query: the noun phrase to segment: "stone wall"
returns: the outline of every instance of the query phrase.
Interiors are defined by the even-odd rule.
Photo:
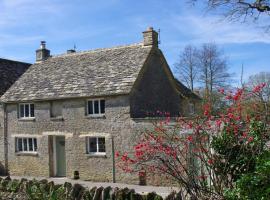
[[[123,152],[132,150],[133,142],[136,136],[134,133],[140,129],[141,125],[135,122],[130,119],[129,102],[128,96],[120,96],[116,97],[105,98],[106,102],[105,117],[97,118],[93,118],[86,116],[85,111],[86,99],[77,99],[65,100],[62,102],[63,108],[63,120],[50,119],[50,102],[35,102],[35,120],[22,120],[18,118],[17,104],[8,104],[7,108],[8,116],[8,132],[9,148],[8,157],[9,171],[11,175],[43,176],[47,177],[50,176],[49,153],[49,135],[61,134],[66,136],[66,161],[67,177],[73,177],[73,171],[79,171],[81,178],[85,180],[102,181],[112,181],[112,162],[111,139],[113,136],[115,145],[115,150]],[[86,139],[85,134],[94,134],[106,135],[106,156],[94,157],[86,154]],[[38,154],[19,154],[15,152],[15,137],[22,135],[37,136],[38,148]],[[138,179],[137,175],[131,176],[127,174],[123,174],[117,170],[116,178],[118,182],[138,183]]]
[[[149,57],[146,64],[143,69],[143,71],[136,82],[131,95],[131,116],[134,118],[141,118],[151,116],[156,116],[151,113],[156,113],[157,110],[164,112],[170,112],[171,116],[178,116],[182,114],[180,94],[175,89],[173,77],[170,77],[170,73],[169,68],[160,50],[155,49]]]

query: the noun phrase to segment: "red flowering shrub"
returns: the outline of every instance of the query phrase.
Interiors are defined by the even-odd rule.
[[[184,187],[189,195],[196,199],[222,198],[224,190],[229,188],[233,188],[236,180],[243,174],[252,172],[255,169],[256,157],[262,154],[265,150],[265,144],[269,138],[266,129],[266,123],[263,121],[264,117],[258,114],[260,112],[254,112],[254,107],[258,108],[255,102],[249,103],[253,96],[265,86],[261,85],[256,87],[250,93],[242,89],[226,94],[223,89],[219,89],[227,101],[227,107],[225,111],[215,116],[211,116],[211,105],[207,103],[203,107],[203,115],[192,119],[179,118],[172,120],[166,112],[164,121],[153,123],[153,130],[147,130],[141,136],[134,147],[134,152],[131,156],[124,152],[121,155],[117,152],[119,159],[118,166],[126,172],[139,173],[140,176],[145,176],[145,172],[149,174],[153,173],[162,174],[178,183],[182,187]]]

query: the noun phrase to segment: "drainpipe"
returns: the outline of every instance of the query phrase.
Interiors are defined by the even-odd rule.
[[[8,121],[7,112],[7,107],[5,103],[3,103],[4,117],[4,150],[5,164],[4,162],[5,168],[5,174],[8,175],[9,175],[8,170],[8,135],[7,130],[8,132],[7,123],[8,125],[7,119]]]
[[[114,142],[114,138],[115,137],[111,136],[111,140],[112,150],[112,172],[113,178],[112,176],[113,180],[113,183],[116,183],[115,172],[115,155]]]

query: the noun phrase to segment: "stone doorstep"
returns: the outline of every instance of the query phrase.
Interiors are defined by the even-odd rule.
[[[49,178],[43,177],[20,176],[10,176],[12,180],[13,179],[19,179],[24,178],[30,180],[34,179],[38,180],[47,179],[48,181],[52,181],[56,183],[57,184],[64,184],[65,182],[69,182],[73,184],[77,183],[81,185],[90,189],[96,186],[97,187],[105,187],[110,186],[113,188],[117,187],[120,188],[125,188],[134,189],[136,193],[142,194],[146,194],[152,192],[156,192],[156,193],[164,198],[168,196],[172,191],[179,191],[179,188],[175,187],[169,187],[149,186],[144,186],[127,184],[121,183],[101,182],[95,182],[79,180],[76,180],[64,177],[53,177]],[[7,176],[0,176],[0,177],[4,178]]]

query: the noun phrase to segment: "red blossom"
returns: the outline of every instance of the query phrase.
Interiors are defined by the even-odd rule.
[[[137,174],[141,177],[143,177],[147,174],[143,171],[141,171]]]
[[[251,135],[248,139],[248,142],[252,142],[254,139]]]
[[[261,91],[266,85],[266,83],[262,83],[262,84],[255,86],[252,91],[253,93],[257,93]]]
[[[216,124],[220,129],[221,123],[222,125],[222,121],[220,120],[216,120]]]
[[[209,159],[208,162],[209,165],[212,165],[213,164],[213,160],[211,159]]]
[[[193,141],[193,138],[190,134],[187,138],[188,141],[191,142]]]
[[[224,94],[225,91],[224,88],[220,88],[218,91],[222,94]]]
[[[245,132],[241,135],[245,138],[246,138],[248,134]]]
[[[128,156],[127,153],[124,153],[121,158],[122,161],[127,161],[128,160]]]
[[[115,157],[117,158],[121,155],[120,154],[117,150],[115,153]]]

